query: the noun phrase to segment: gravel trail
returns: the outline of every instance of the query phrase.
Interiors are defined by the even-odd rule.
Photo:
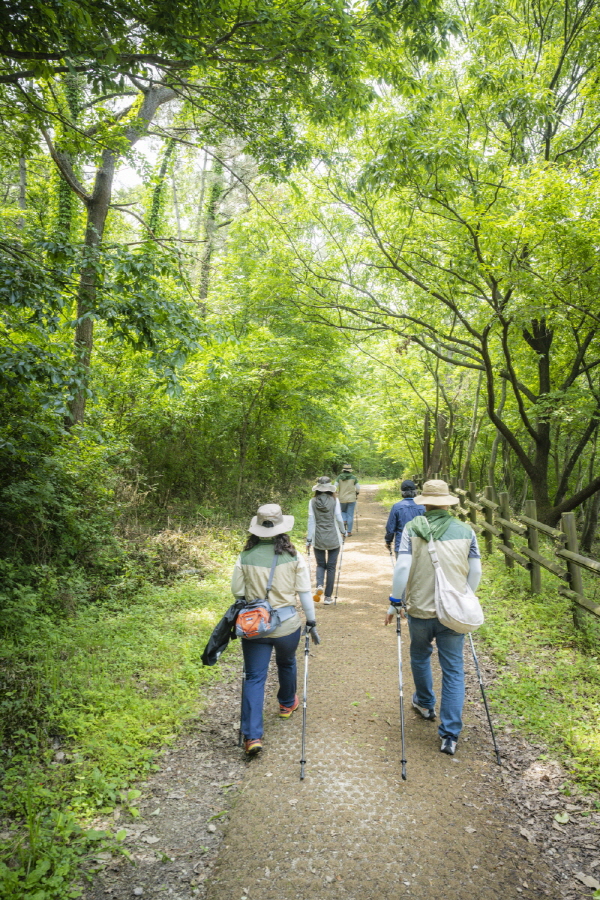
[[[346,543],[338,604],[317,610],[322,645],[310,649],[306,779],[299,782],[301,711],[285,722],[278,718],[274,689],[268,693],[265,715],[265,749],[257,759],[248,763],[244,782],[234,804],[213,873],[204,884],[208,900],[385,900],[408,897],[430,900],[480,900],[565,896],[538,848],[520,836],[514,810],[482,721],[478,685],[470,674],[465,713],[466,724],[455,759],[440,753],[436,723],[425,722],[409,708],[413,689],[408,656],[408,635],[404,627],[404,659],[408,780],[401,782],[396,639],[394,627],[383,627],[392,569],[383,542],[386,513],[371,490],[362,490],[357,531]],[[299,650],[299,690],[303,674],[302,641]]]

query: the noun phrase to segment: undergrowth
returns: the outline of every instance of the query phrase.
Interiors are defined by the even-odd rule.
[[[212,628],[231,600],[228,577],[241,534],[228,530],[197,541],[212,558],[212,571],[195,569],[170,585],[155,585],[139,580],[136,591],[112,591],[104,603],[79,604],[75,613],[67,618],[39,614],[15,635],[5,634],[0,642],[0,673],[4,688],[0,702],[2,761],[0,798],[0,895],[8,900],[57,900],[80,895],[73,886],[82,858],[98,852],[103,842],[114,848],[119,837],[89,827],[95,816],[109,812],[117,805],[135,807],[131,783],[153,767],[157,749],[171,742],[197,709],[203,684],[219,675],[218,667],[205,669],[199,658]],[[179,536],[185,542],[194,542],[190,536]],[[168,544],[180,540],[170,534]]]
[[[560,757],[576,782],[586,790],[600,790],[600,654],[599,650],[600,622],[591,614],[584,613],[583,627],[575,628],[572,603],[557,592],[558,580],[544,573],[541,593],[533,594],[529,591],[529,574],[518,567],[509,571],[498,553],[483,559],[484,576],[479,592],[487,619],[477,634],[497,667],[497,677],[490,693],[494,707],[508,726],[541,740]]]

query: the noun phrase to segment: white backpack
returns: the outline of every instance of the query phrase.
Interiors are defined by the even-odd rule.
[[[433,537],[429,537],[428,548],[435,571],[435,602],[437,619],[445,626],[459,633],[464,634],[474,631],[484,622],[484,615],[478,598],[467,582],[464,593],[453,587],[445,576],[438,558]]]

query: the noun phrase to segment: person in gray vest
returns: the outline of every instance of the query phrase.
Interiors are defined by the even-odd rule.
[[[309,502],[307,538],[307,553],[313,543],[316,562],[316,591],[313,599],[320,603],[325,588],[325,605],[333,603],[336,566],[341,546],[346,533],[339,500],[335,495],[335,487],[328,476],[321,476],[313,487],[314,495]]]
[[[348,536],[352,534],[355,509],[360,490],[360,486],[357,478],[352,472],[352,466],[348,463],[343,465],[342,473],[339,476],[335,485],[341,506],[342,516]]]

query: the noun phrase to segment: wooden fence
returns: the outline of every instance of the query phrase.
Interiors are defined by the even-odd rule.
[[[479,492],[475,482],[470,482],[467,487],[462,479],[454,481],[443,473],[439,476],[450,485],[451,492],[460,498],[460,505],[455,508],[462,521],[468,520],[475,531],[484,536],[486,551],[490,553],[497,549],[503,553],[506,566],[512,569],[516,563],[529,571],[531,591],[536,593],[541,591],[541,568],[545,569],[564,583],[558,589],[561,594],[573,601],[575,624],[581,624],[581,607],[600,618],[600,605],[585,596],[582,574],[582,568],[600,577],[600,562],[580,554],[574,513],[562,513],[560,530],[537,521],[535,500],[525,501],[525,514],[517,515],[511,512],[508,493],[498,493],[498,503],[492,499],[493,491],[489,486]],[[553,559],[539,552],[539,534],[550,540],[554,548]],[[423,475],[415,475],[413,480],[422,487]]]

